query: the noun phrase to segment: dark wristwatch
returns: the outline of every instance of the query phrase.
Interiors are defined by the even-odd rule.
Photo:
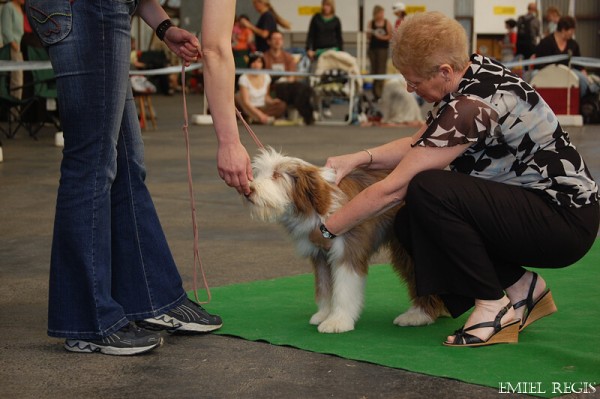
[[[174,26],[171,20],[170,19],[166,19],[159,24],[155,31],[158,38],[162,41],[164,41],[164,38],[168,29]]]
[[[324,224],[321,224],[319,228],[324,238],[331,239],[336,238],[336,235],[332,233],[328,230]]]

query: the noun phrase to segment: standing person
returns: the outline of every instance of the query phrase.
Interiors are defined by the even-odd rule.
[[[524,15],[518,17],[517,24],[517,54],[522,56],[525,59],[529,59],[534,52],[535,47],[539,41],[540,33],[540,22],[537,17],[537,6],[535,2],[528,3],[528,12]]]
[[[384,8],[376,4],[373,10],[373,19],[368,24],[367,36],[369,40],[368,54],[370,63],[371,74],[384,74],[386,73],[390,42],[392,35],[392,28],[391,24],[384,16]],[[375,79],[373,89],[374,100],[377,101],[381,96],[383,89],[384,79]]]
[[[10,56],[12,61],[23,61],[23,54],[21,51],[21,40],[24,34],[24,22],[23,5],[26,0],[13,0],[3,6],[0,15],[0,30],[2,38],[1,42],[6,46],[10,46]],[[11,71],[10,85],[11,95],[18,99],[22,99],[23,73],[22,69]]]
[[[317,59],[319,55],[323,52],[331,49],[343,51],[343,46],[342,27],[340,19],[335,14],[335,0],[323,0],[321,4],[321,12],[314,15],[311,19],[309,26],[306,42],[306,49],[308,57],[313,61]]]
[[[501,61],[504,63],[512,61],[514,59],[516,52],[516,48],[517,34],[516,29],[517,23],[513,18],[505,20],[505,26],[506,32],[504,36],[502,41],[498,42],[501,48]]]
[[[544,37],[548,36],[556,31],[558,22],[561,16],[561,14],[558,8],[554,6],[549,6],[546,10],[545,17],[546,23],[546,27],[544,31]]]
[[[131,17],[135,11],[186,64],[198,59],[199,42],[193,34],[174,26],[156,0],[145,0],[126,2],[28,0],[26,7],[32,26],[48,49],[57,80],[58,98],[65,141],[58,192],[50,268],[48,330],[49,336],[64,338],[67,351],[124,355],[138,354],[158,347],[163,340],[159,333],[142,328],[138,324],[184,332],[205,332],[220,328],[222,320],[188,299],[146,185],[142,138],[129,79]],[[202,54],[207,92],[219,144],[217,158],[219,173],[226,183],[242,193],[249,193],[248,179],[252,179],[249,156],[239,140],[233,100],[233,59],[230,42],[235,4],[234,0],[205,0],[203,9]]]
[[[279,25],[286,29],[290,28],[290,23],[279,15],[272,6],[269,0],[252,0],[253,5],[260,16],[255,26],[248,20],[242,20],[241,23],[246,27],[252,30],[255,36],[256,50],[265,53],[268,49],[267,39],[270,33],[277,30],[277,26]]]
[[[306,53],[311,61],[311,69],[315,71],[316,65],[316,61],[323,52],[330,50],[343,51],[343,46],[342,27],[340,19],[335,14],[335,0],[322,0],[321,7],[321,12],[314,15],[311,19],[306,41]],[[321,99],[323,116],[328,117],[332,116],[330,99]]]
[[[254,35],[251,29],[246,27],[243,21],[249,21],[248,16],[244,14],[237,16],[234,24],[232,34],[232,47],[234,56],[234,60],[236,68],[245,68],[248,55],[253,51],[255,46],[254,41]]]
[[[396,17],[396,20],[394,26],[394,30],[397,30],[400,25],[406,16],[406,8],[404,3],[400,2],[396,2],[392,7],[392,10]]]
[[[370,186],[324,220],[311,235],[313,241],[325,248],[336,247],[336,237],[351,233],[353,227],[395,205],[404,203],[395,219],[395,234],[414,259],[417,295],[439,294],[453,317],[457,317],[475,305],[464,326],[446,338],[444,345],[463,347],[517,341],[517,334],[533,322],[556,311],[552,295],[544,279],[523,267],[559,268],[571,265],[587,253],[596,238],[600,219],[598,186],[552,110],[535,89],[497,62],[479,54],[468,55],[468,42],[464,28],[457,21],[438,12],[424,12],[406,19],[394,35],[392,57],[393,63],[408,82],[408,89],[435,105],[424,126],[412,136],[356,153],[329,158],[325,166],[335,169],[337,182],[358,166],[374,169],[394,169],[385,179]]]

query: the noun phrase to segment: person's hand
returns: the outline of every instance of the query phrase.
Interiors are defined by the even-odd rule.
[[[332,239],[324,238],[318,226],[317,228],[312,231],[309,235],[309,240],[316,246],[325,250],[329,250],[331,248],[333,241]]]
[[[183,29],[174,26],[166,30],[164,41],[169,48],[173,52],[183,59],[185,66],[189,66],[192,62],[196,62],[200,56],[200,44],[196,36]]]
[[[248,20],[244,18],[243,18],[239,21],[242,26],[246,28],[250,28],[252,25],[252,23]]]
[[[360,161],[357,162],[357,154],[346,154],[348,155],[337,156],[328,158],[326,162],[325,167],[335,170],[336,174],[336,185],[357,166],[358,166]]]
[[[309,59],[314,60],[315,58],[315,56],[316,52],[312,50],[308,50],[307,53],[307,57],[308,55]]]
[[[236,189],[239,194],[246,195],[250,194],[249,182],[253,180],[252,168],[249,156],[244,146],[239,142],[231,144],[219,144],[217,155],[217,164],[219,176],[224,180],[227,185]]]

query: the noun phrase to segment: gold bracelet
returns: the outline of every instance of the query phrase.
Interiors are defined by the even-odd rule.
[[[363,149],[363,151],[367,152],[369,154],[370,158],[369,163],[365,166],[368,167],[372,164],[373,160],[373,156],[371,152],[367,149]]]

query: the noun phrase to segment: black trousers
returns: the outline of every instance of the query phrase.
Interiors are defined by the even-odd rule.
[[[453,317],[457,317],[472,307],[475,299],[491,300],[500,299],[504,294],[504,289],[515,283],[525,272],[524,266],[540,268],[559,268],[573,264],[587,253],[596,238],[600,220],[600,211],[598,203],[578,208],[560,207],[538,193],[516,186],[486,180],[454,172],[434,170],[422,172],[413,178],[409,186],[404,207],[398,212],[395,222],[396,234],[414,259],[418,295],[439,294]]]

